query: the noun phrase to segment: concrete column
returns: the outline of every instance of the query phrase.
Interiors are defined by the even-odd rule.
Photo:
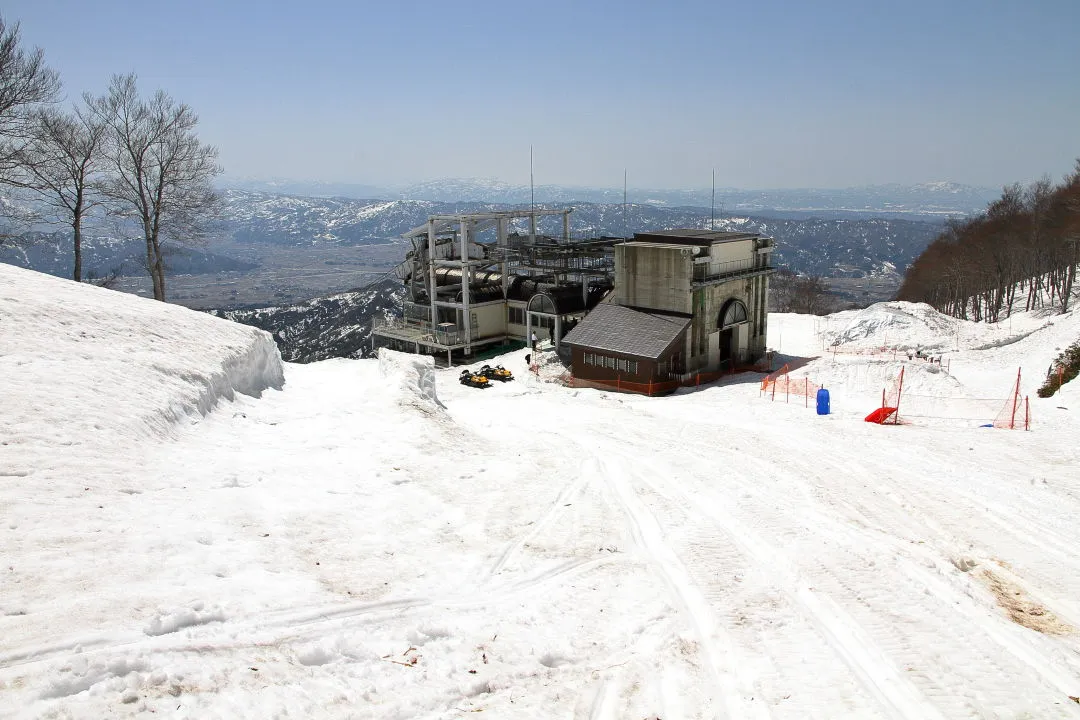
[[[564,211],[563,216],[563,238],[568,244],[570,239],[569,218],[569,213]]]

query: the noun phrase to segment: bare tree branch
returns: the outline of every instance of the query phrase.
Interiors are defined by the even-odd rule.
[[[59,75],[45,64],[43,51],[38,48],[28,51],[20,47],[19,24],[8,25],[0,17],[0,185],[19,184],[22,176],[20,153],[25,143],[33,137],[36,128],[35,113],[41,106],[55,101],[60,89]]]
[[[82,281],[82,232],[83,220],[103,199],[101,193],[102,179],[99,173],[102,162],[101,154],[105,133],[105,126],[94,114],[86,110],[77,108],[69,114],[46,108],[38,113],[36,135],[25,145],[20,154],[28,187],[38,194],[49,211],[49,220],[65,223],[72,228],[74,256],[73,278],[77,281]]]
[[[217,162],[217,149],[200,142],[195,132],[199,118],[188,105],[177,103],[160,89],[149,101],[139,97],[134,74],[114,77],[107,93],[99,98],[85,98],[95,114],[107,128],[108,179],[102,189],[113,205],[113,212],[135,219],[141,227],[146,246],[146,265],[153,282],[155,300],[165,300],[165,241],[184,243],[199,242],[205,235],[218,200],[210,182],[222,171]]]

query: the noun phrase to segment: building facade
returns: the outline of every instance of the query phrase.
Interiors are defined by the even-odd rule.
[[[691,374],[723,372],[754,363],[766,354],[768,278],[774,270],[769,261],[774,246],[773,239],[756,234],[699,230],[674,230],[635,234],[633,239],[615,246],[615,286],[609,302],[639,314],[620,313],[615,330],[602,330],[600,326],[611,325],[613,315],[592,311],[563,341],[571,347],[574,378],[609,383],[613,368],[588,362],[607,347],[618,347],[621,358],[638,360],[635,382],[645,377],[640,370],[649,366],[648,382],[676,381]],[[635,342],[636,334],[659,316],[684,326],[659,356],[654,345]],[[612,340],[612,331],[621,339]]]

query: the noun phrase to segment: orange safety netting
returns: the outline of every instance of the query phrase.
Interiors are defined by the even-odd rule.
[[[786,364],[779,370],[763,378],[760,391],[760,395],[768,395],[774,402],[778,396],[790,403],[791,396],[804,397],[804,404],[808,406],[809,398],[815,397],[821,386],[810,381],[808,377],[794,378],[790,377],[790,366]]]
[[[759,372],[759,366],[750,365],[724,370],[691,372],[668,380],[645,383],[633,382],[617,377],[613,380],[587,379],[579,378],[571,374],[561,381],[571,387],[588,387],[600,389],[611,389],[642,394],[651,396],[667,394],[681,387],[692,387],[708,384],[737,373],[750,371]]]
[[[971,421],[984,423],[988,426],[1011,429],[1030,429],[1031,417],[1028,399],[1020,394],[1020,371],[1008,400],[959,397],[912,395],[905,390],[904,381],[905,369],[903,365],[897,375],[882,392],[881,405],[865,417],[866,422],[881,424],[904,424],[923,421]],[[1000,408],[995,416],[995,408]]]
[[[993,424],[995,428],[1016,429],[1029,430],[1031,421],[1028,398],[1020,394],[1021,371],[1018,370],[1016,381],[1010,397],[1006,400],[998,414],[995,418]]]

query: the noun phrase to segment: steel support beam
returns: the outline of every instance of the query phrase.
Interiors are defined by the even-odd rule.
[[[466,338],[465,355],[471,355],[471,315],[470,311],[471,293],[471,266],[469,262],[469,248],[470,222],[463,219],[460,223],[461,241],[461,249],[460,254],[461,260],[463,316],[462,320]]]
[[[430,331],[434,332],[438,322],[438,317],[436,309],[436,290],[437,286],[436,275],[436,267],[434,254],[435,248],[435,226],[433,220],[429,220],[428,224],[427,243],[427,253],[429,284],[428,293],[431,310],[430,327]]]

